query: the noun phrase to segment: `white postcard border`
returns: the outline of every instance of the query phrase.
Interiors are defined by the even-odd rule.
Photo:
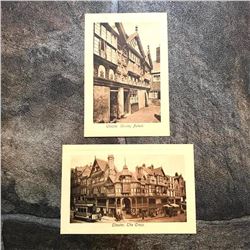
[[[94,14],[85,14],[85,61],[84,65],[85,69],[84,82],[84,137],[114,137],[147,136],[170,136],[169,107],[169,95],[168,62],[168,50],[167,17],[167,13],[110,13]],[[93,71],[93,65],[94,61],[93,56],[93,24],[96,22],[124,22],[136,19],[140,19],[140,22],[147,21],[151,19],[155,21],[159,20],[161,32],[161,41],[160,46],[161,52],[160,54],[161,66],[160,70],[161,76],[160,86],[161,90],[161,122],[157,123],[118,123],[114,124],[110,123],[106,123],[99,124],[93,122],[93,88],[94,84]]]
[[[183,144],[168,145],[164,144],[148,144],[144,145],[140,144],[134,144],[130,145],[63,145],[62,173],[61,194],[61,234],[188,234],[196,234],[196,220],[195,197],[194,157],[193,145]],[[70,223],[70,175],[71,171],[70,166],[72,155],[82,153],[83,155],[91,152],[102,151],[106,151],[109,150],[115,154],[117,152],[135,152],[135,150],[144,152],[148,151],[148,154],[160,154],[158,153],[183,155],[185,158],[185,178],[186,184],[187,222],[156,222],[152,223],[150,222],[140,223],[136,226],[137,223],[130,223],[134,226],[130,226],[125,223],[123,227],[112,225],[118,223]],[[143,223],[143,226],[138,225]]]

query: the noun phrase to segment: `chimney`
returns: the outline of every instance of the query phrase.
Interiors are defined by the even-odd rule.
[[[160,63],[160,47],[157,47],[156,50],[156,62],[159,63]]]
[[[138,167],[138,173],[141,174],[143,173],[143,168],[142,167]]]
[[[148,167],[153,170],[154,169],[154,165],[152,163],[151,166]]]
[[[110,169],[114,169],[115,168],[114,163],[114,156],[112,155],[108,155],[108,164]]]

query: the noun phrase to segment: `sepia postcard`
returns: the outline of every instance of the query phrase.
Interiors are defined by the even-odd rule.
[[[168,145],[164,144],[144,145],[136,145],[63,145],[61,204],[61,234],[165,234],[169,233],[180,234],[196,234],[195,195],[194,160],[193,145]]]
[[[84,136],[88,137],[143,136],[170,136],[169,115],[168,61],[167,13],[106,13],[104,14],[85,14],[85,69],[84,82],[85,86],[84,97]]]

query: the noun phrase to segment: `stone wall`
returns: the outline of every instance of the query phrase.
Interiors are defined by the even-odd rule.
[[[250,172],[249,105],[250,99],[248,90],[249,82],[249,72],[250,44],[248,35],[250,6],[250,2],[187,2],[141,1],[133,2],[123,1],[81,2],[2,2],[2,181],[3,245],[6,249],[159,249],[246,249],[250,249],[249,217],[242,217],[250,214]],[[186,235],[150,235],[146,237],[142,235],[117,236],[59,236],[58,225],[60,210],[61,163],[61,144],[93,144],[97,143],[193,143],[195,148],[196,207],[198,223],[198,234],[194,236]],[[168,12],[170,117],[171,137],[83,138],[84,56],[84,13],[95,12]],[[230,220],[237,217],[242,218]]]

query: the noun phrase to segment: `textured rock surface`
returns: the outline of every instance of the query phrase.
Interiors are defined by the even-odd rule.
[[[215,221],[211,222],[197,221],[197,235],[147,235],[147,237],[144,235],[104,235],[100,236],[96,235],[59,235],[59,221],[48,219],[39,220],[34,217],[25,217],[17,215],[18,216],[5,216],[3,224],[3,237],[5,249],[115,249],[119,250],[124,249],[152,250],[165,249],[250,249],[250,231],[248,230],[250,226],[250,217],[238,219],[234,219],[230,221]]]
[[[61,166],[61,144],[126,143],[195,143],[195,151],[197,218],[207,220],[218,220],[249,215],[250,211],[250,174],[249,107],[250,97],[248,93],[249,78],[247,61],[250,57],[249,26],[250,2],[229,2],[225,3],[213,2],[202,3],[146,2],[112,2],[2,2],[2,212],[31,214],[43,217],[59,217]],[[83,138],[83,98],[84,12],[114,12],[145,12],[152,11],[168,11],[169,56],[169,73],[171,137],[125,138]],[[249,248],[247,241],[247,228],[249,220],[215,223],[199,222],[197,236],[121,236],[58,236],[58,230],[37,222],[27,222],[12,218],[5,221],[3,229],[6,249],[12,249],[19,246],[28,249],[35,245],[26,245],[32,232],[34,237],[30,239],[39,249],[65,247],[65,249],[72,247],[122,249],[127,245],[133,249],[159,249],[180,246],[190,248],[229,248],[236,242],[243,248]],[[44,245],[39,246],[40,239]],[[13,235],[14,228],[18,232]]]
[[[235,217],[250,213],[250,125],[250,97],[248,93],[249,78],[247,68],[247,60],[250,56],[250,43],[248,35],[250,20],[250,3],[244,2],[238,3],[226,2],[222,3],[216,2],[193,3],[139,2],[135,3],[121,2],[119,6],[119,12],[168,12],[169,62],[170,117],[171,137],[128,138],[126,143],[190,143],[195,145],[196,200],[197,204],[197,218],[207,220],[222,219]]]
[[[61,165],[61,144],[102,143],[117,143],[117,138],[83,138],[83,80],[84,30],[84,12],[111,12],[114,6],[109,2],[90,4],[92,3],[40,2],[27,2],[17,3],[3,2],[2,7],[2,121],[2,150],[3,154],[2,165],[2,184],[3,212],[7,213],[12,212],[27,213],[42,216],[59,217]]]

